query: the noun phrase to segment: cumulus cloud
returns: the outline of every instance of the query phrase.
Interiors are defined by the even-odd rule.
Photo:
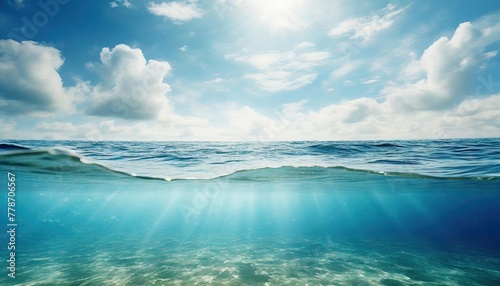
[[[219,138],[232,140],[367,140],[402,139],[484,137],[500,136],[500,123],[495,119],[500,117],[500,94],[486,98],[465,100],[459,105],[443,112],[433,111],[414,113],[394,113],[388,105],[378,102],[371,98],[360,98],[326,106],[317,110],[307,110],[304,106],[304,101],[297,102],[284,105],[272,115],[265,115],[247,106],[227,112],[229,125],[219,131]]]
[[[165,2],[158,4],[153,2],[149,2],[147,6],[149,12],[155,15],[164,17],[169,19],[175,22],[182,22],[191,20],[197,18],[201,18],[203,14],[203,10],[194,2]]]
[[[322,118],[330,125],[324,125],[323,131],[318,130],[318,137],[327,136],[331,138],[350,139],[404,139],[437,138],[482,137],[498,136],[500,132],[500,125],[495,120],[500,114],[498,107],[500,103],[500,96],[496,95],[488,98],[465,100],[459,105],[444,111],[430,111],[411,113],[397,113],[384,103],[378,103],[371,99],[364,99],[355,103],[350,101],[322,109],[312,115],[316,123]],[[328,121],[327,118],[332,118],[331,112],[336,110],[342,119]]]
[[[451,39],[442,37],[427,48],[419,60],[411,61],[410,66],[405,68],[414,72],[420,70],[425,74],[425,78],[418,81],[400,86],[392,86],[384,89],[383,93],[387,95],[387,101],[396,110],[406,111],[417,110],[443,110],[458,104],[466,98],[474,95],[474,82],[485,61],[491,57],[491,53],[485,52],[486,47],[490,41],[486,41],[483,32],[467,21],[459,25]]]
[[[243,62],[259,70],[259,72],[246,74],[244,78],[254,81],[258,87],[267,92],[278,92],[282,91],[295,90],[305,86],[313,82],[316,78],[317,74],[315,68],[326,63],[326,60],[332,55],[326,51],[301,51],[294,52],[277,52],[261,53],[238,55],[226,55],[226,59],[231,59],[237,62]]]
[[[1,138],[45,139],[129,140],[249,140],[256,141],[279,140],[370,140],[404,139],[479,137],[494,137],[500,135],[500,124],[497,119],[500,115],[500,93],[485,98],[465,100],[457,106],[444,111],[430,111],[414,113],[394,113],[387,104],[380,103],[371,98],[361,98],[329,105],[317,110],[309,110],[305,108],[306,101],[292,102],[281,106],[269,114],[265,114],[247,106],[238,107],[230,106],[219,109],[218,115],[222,119],[219,124],[194,118],[174,119],[170,122],[142,122],[131,124],[124,122],[118,122],[112,119],[99,122],[89,122],[81,124],[66,122],[41,122],[31,129],[20,130],[11,124],[4,125],[0,117]]]
[[[250,140],[254,141],[283,140],[329,140],[352,139],[359,135],[358,139],[370,139],[377,135],[377,126],[370,125],[381,111],[382,106],[372,99],[368,98],[359,99],[330,105],[315,111],[306,109],[306,100],[284,104],[267,115],[248,106],[233,108],[225,112],[227,125],[218,130],[219,137],[228,140]]]
[[[497,53],[493,51],[486,51],[489,45],[499,40],[500,36],[492,34],[492,26],[481,26],[474,23],[464,23],[459,25],[451,39],[444,37],[429,46],[418,59],[415,54],[409,65],[402,70],[413,70],[411,78],[419,74],[425,77],[414,83],[395,85],[383,89],[381,98],[377,100],[372,98],[360,98],[329,105],[316,110],[305,110],[304,101],[284,105],[274,116],[267,116],[247,106],[232,114],[238,123],[245,127],[238,131],[257,140],[343,140],[370,139],[409,139],[432,138],[487,137],[500,136],[500,124],[496,118],[500,118],[500,94],[489,93],[478,95],[474,88],[480,78],[477,75]],[[264,54],[257,57],[245,57],[241,59],[259,69],[269,69],[283,61],[290,62],[296,55],[285,54],[273,55]],[[380,79],[375,78],[362,81],[363,84],[372,84]],[[247,118],[244,124],[239,120],[240,116]]]
[[[146,120],[155,119],[170,112],[170,106],[166,95],[171,89],[169,85],[164,82],[164,78],[169,72],[171,68],[167,62],[145,59],[140,49],[134,49],[124,44],[120,44],[110,50],[109,48],[103,48],[100,54],[101,65],[100,68],[100,81],[96,86],[92,87],[89,97],[88,102],[87,114],[98,116],[116,117],[120,118],[129,119]]]
[[[420,55],[414,54],[408,61],[410,66],[402,69],[411,74],[406,83],[392,84],[384,89],[377,99],[363,97],[353,100],[348,100],[314,109],[307,108],[307,100],[287,103],[273,110],[258,110],[251,107],[225,103],[206,105],[200,110],[196,106],[190,109],[198,115],[203,112],[204,119],[175,115],[166,96],[171,88],[163,80],[170,70],[169,64],[162,61],[146,60],[141,50],[119,45],[112,49],[104,48],[100,55],[100,63],[93,65],[93,70],[99,72],[100,80],[93,86],[83,82],[64,91],[59,80],[63,94],[82,92],[87,100],[79,102],[88,114],[115,117],[98,123],[101,118],[92,117],[80,124],[59,121],[39,123],[31,129],[0,117],[0,137],[53,139],[128,140],[132,139],[151,140],[316,140],[401,139],[474,137],[500,137],[500,95],[497,89],[487,90],[478,95],[474,88],[477,75],[497,53],[488,49],[490,45],[500,39],[496,26],[473,23],[460,24],[451,38],[443,37],[432,44]],[[301,43],[292,52],[244,53],[225,56],[226,58],[254,69],[246,78],[257,83],[261,89],[269,91],[280,91],[300,88],[316,78],[316,69],[331,58],[328,52],[316,51],[314,45]],[[40,60],[40,51],[29,55],[40,63],[50,66],[41,75],[23,67],[19,58],[25,58],[13,52],[25,43],[2,41],[14,47],[9,50],[3,47],[0,65],[3,76],[0,81],[2,103],[15,100],[24,106],[36,106],[32,97],[14,97],[5,93],[6,76],[21,88],[26,88],[15,82],[19,79],[11,75],[12,71],[29,75],[60,79],[56,72],[63,62],[57,50],[29,42],[30,47],[35,49],[42,48],[46,55]],[[228,80],[216,77],[201,84],[212,87],[226,84]],[[372,84],[383,79],[376,77],[367,77],[357,81],[363,84]],[[42,91],[45,85],[38,90],[41,94],[37,100],[51,102],[52,98]],[[132,123],[126,119],[157,119],[146,122]],[[48,65],[55,59],[56,64]],[[346,79],[345,84],[353,84]]]
[[[64,110],[69,110],[71,107],[71,98],[67,95],[63,86],[63,82],[58,72],[64,61],[59,50],[31,41],[18,42],[13,40],[0,40],[0,84],[0,106],[3,113],[14,114],[25,114],[37,112],[50,112]]]
[[[370,16],[357,18],[347,20],[341,23],[329,31],[328,36],[337,37],[349,35],[351,39],[358,39],[364,41],[369,41],[377,34],[392,27],[396,19],[396,17],[405,11],[408,7],[398,8],[393,4],[389,4],[384,8],[373,13]]]

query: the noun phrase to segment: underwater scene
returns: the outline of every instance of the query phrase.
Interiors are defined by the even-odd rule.
[[[0,285],[389,285],[500,285],[500,139],[457,139],[453,140],[306,142],[126,142],[4,140],[0,145],[0,182],[3,231],[0,235],[3,264]]]

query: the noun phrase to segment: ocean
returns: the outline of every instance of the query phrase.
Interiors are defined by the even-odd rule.
[[[319,142],[119,142],[3,140],[0,144],[0,160],[1,220],[4,230],[1,234],[2,267],[0,285],[389,285],[500,285],[500,139],[456,139],[452,140]]]

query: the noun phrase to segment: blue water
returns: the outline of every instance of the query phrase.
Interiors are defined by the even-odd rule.
[[[0,285],[500,285],[500,139],[469,139],[465,140],[329,142],[102,142],[80,141],[4,141],[0,146],[1,213],[7,213],[7,173],[14,173],[16,180],[16,278],[8,277],[9,269],[2,267]],[[5,231],[0,235],[3,261],[7,267],[9,234]],[[7,217],[3,214],[1,223],[7,228]]]

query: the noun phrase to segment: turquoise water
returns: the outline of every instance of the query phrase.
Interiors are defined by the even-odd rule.
[[[188,143],[45,141],[9,141],[0,146],[0,170],[2,197],[2,212],[7,213],[7,173],[16,174],[16,278],[8,278],[9,269],[3,267],[0,285],[500,285],[500,139],[469,140],[360,142]],[[2,232],[2,256],[7,267],[9,233]],[[2,215],[2,223],[7,230],[7,217]]]

